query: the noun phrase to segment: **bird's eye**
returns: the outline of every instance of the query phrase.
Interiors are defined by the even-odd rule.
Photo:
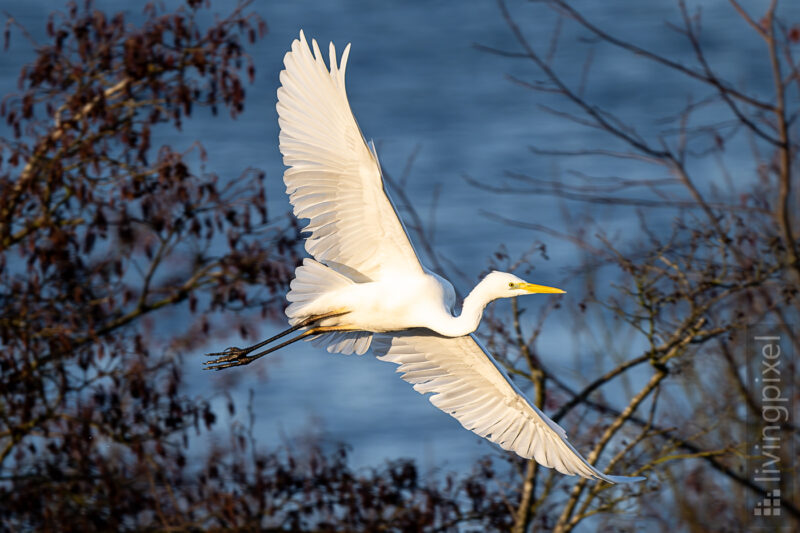
[[[514,288],[514,284],[513,282],[509,282],[508,286],[510,287],[508,288]]]

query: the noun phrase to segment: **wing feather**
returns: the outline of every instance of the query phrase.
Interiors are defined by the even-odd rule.
[[[613,483],[637,481],[645,478],[606,475],[590,465],[568,441],[565,431],[527,399],[493,358],[472,335],[452,338],[438,336],[423,330],[410,331],[379,335],[373,339],[373,349],[379,359],[399,364],[398,372],[421,393],[431,392],[430,401],[436,406],[454,417],[466,428],[525,458],[534,458],[538,463],[568,475],[578,475]]]
[[[349,44],[342,55],[341,62],[337,67],[335,49],[332,43],[329,48],[330,71],[316,42],[312,40],[313,54],[302,31],[284,58],[285,70],[281,71],[277,105],[280,129],[280,148],[287,168],[284,180],[296,217],[310,220],[304,230],[312,233],[305,241],[306,249],[316,260],[360,281],[381,279],[388,271],[422,275],[423,271],[405,231],[384,188],[379,163],[365,141],[350,108],[345,89],[345,72]]]

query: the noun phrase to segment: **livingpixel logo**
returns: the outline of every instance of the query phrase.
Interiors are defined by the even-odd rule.
[[[778,489],[767,492],[767,496],[761,501],[755,504],[753,511],[754,516],[780,516],[780,490]]]
[[[748,470],[751,480],[764,491],[760,494],[753,493],[755,499],[750,501],[753,516],[761,518],[772,527],[779,526],[782,508],[782,498],[790,497],[794,480],[791,474],[795,456],[792,449],[794,442],[789,429],[793,420],[793,389],[791,348],[789,343],[783,342],[782,331],[778,326],[760,326],[749,332],[748,339],[749,362],[748,366],[750,393],[756,408],[748,410],[748,422],[747,433],[750,443],[748,457]]]

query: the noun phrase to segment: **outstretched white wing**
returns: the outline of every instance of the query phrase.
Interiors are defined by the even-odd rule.
[[[526,398],[489,353],[483,349],[473,335],[451,338],[438,336],[423,330],[410,330],[406,332],[375,336],[373,350],[380,359],[398,364],[402,377],[421,393],[434,393],[429,400],[436,406],[454,417],[466,428],[525,458],[534,458],[539,464],[569,475],[576,474],[613,483],[639,481],[645,479],[640,477],[611,476],[602,473],[587,462],[568,441],[565,431]]]
[[[345,49],[338,67],[334,46],[330,43],[330,72],[326,66],[316,41],[312,39],[313,55],[301,30],[299,40],[294,40],[290,51],[284,57],[285,70],[281,72],[277,107],[280,129],[280,147],[287,169],[284,179],[296,217],[311,219],[304,229],[312,234],[306,239],[305,249],[317,260],[358,281],[379,280],[388,271],[422,275],[422,269],[401,223],[384,189],[377,157],[367,146],[350,108],[345,90],[345,70],[350,45]]]

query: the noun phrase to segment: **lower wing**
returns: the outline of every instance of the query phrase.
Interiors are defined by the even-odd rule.
[[[466,428],[508,450],[567,475],[579,475],[612,483],[640,481],[646,478],[605,475],[587,462],[569,442],[565,431],[526,398],[489,353],[481,347],[473,335],[452,338],[439,336],[424,330],[410,331],[374,336],[373,349],[379,359],[399,364],[398,373],[420,393],[434,393],[429,399],[434,405],[454,417]]]

